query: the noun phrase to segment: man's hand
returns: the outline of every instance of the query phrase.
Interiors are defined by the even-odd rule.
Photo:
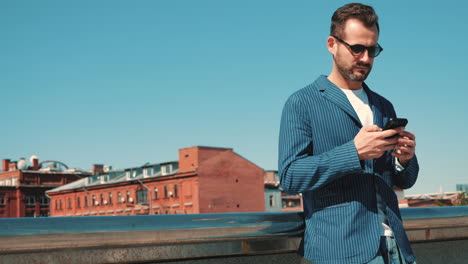
[[[400,134],[400,138],[398,138],[398,144],[397,144],[394,152],[392,152],[392,156],[396,157],[401,165],[405,167],[407,167],[409,161],[413,158],[415,151],[416,144],[415,139],[415,135],[410,132],[406,131],[402,131],[398,134]]]
[[[404,135],[409,138],[409,135],[404,132],[404,128],[402,127],[394,129],[389,129],[384,131],[379,127],[375,125],[371,126],[366,126],[361,129],[354,139],[354,141],[358,154],[360,160],[366,160],[380,158],[386,151],[391,150],[396,148],[398,144],[402,144],[401,148],[399,148],[400,153],[397,153],[395,157],[400,158],[406,160],[410,155],[408,147],[402,146],[410,144],[409,142],[400,138],[389,138],[397,134]],[[405,165],[402,163],[403,167]],[[401,143],[399,143],[401,139]]]

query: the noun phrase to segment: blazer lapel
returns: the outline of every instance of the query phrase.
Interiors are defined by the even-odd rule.
[[[371,109],[373,113],[373,118],[374,124],[382,128],[383,126],[383,114],[381,110],[380,109],[380,103],[376,94],[371,91],[365,83],[363,83],[363,87],[368,97],[369,102]]]
[[[351,117],[359,127],[362,127],[362,125],[357,114],[346,96],[343,91],[342,91],[327,79],[328,83],[328,85],[324,88],[320,90],[325,98],[336,105],[337,106]]]

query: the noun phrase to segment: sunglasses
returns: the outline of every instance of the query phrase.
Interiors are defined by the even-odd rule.
[[[374,46],[368,47],[360,44],[352,45],[351,45],[343,40],[335,36],[331,36],[340,42],[348,46],[355,55],[359,55],[363,54],[366,49],[368,52],[368,56],[371,57],[377,57],[383,50],[383,48],[378,44]]]

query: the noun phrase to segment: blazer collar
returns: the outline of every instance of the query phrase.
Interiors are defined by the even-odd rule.
[[[326,99],[333,103],[341,109],[350,116],[359,127],[362,127],[362,125],[357,114],[346,96],[343,91],[334,84],[324,75],[322,75],[317,79],[316,83],[317,83],[316,87],[317,87],[324,97]]]
[[[330,81],[328,80],[327,76],[323,75],[316,80],[317,85],[316,86],[325,98],[337,106],[350,116],[359,127],[363,127],[358,116],[347,97],[342,90]],[[378,103],[378,99],[376,94],[370,90],[368,86],[363,82],[363,87],[368,97],[370,106],[373,113],[374,119],[374,123],[380,127],[382,127],[382,114],[380,110],[376,107],[376,103]]]

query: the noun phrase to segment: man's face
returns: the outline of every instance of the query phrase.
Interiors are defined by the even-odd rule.
[[[337,49],[334,58],[334,60],[336,67],[342,76],[347,80],[361,82],[365,80],[371,71],[374,58],[368,56],[368,52],[367,50],[358,55],[354,54],[349,47],[345,44],[336,40]],[[356,19],[349,19],[345,24],[344,29],[344,33],[341,37],[343,40],[351,45],[359,44],[370,47],[377,44],[378,34],[376,26],[369,28],[365,27],[363,23]]]

